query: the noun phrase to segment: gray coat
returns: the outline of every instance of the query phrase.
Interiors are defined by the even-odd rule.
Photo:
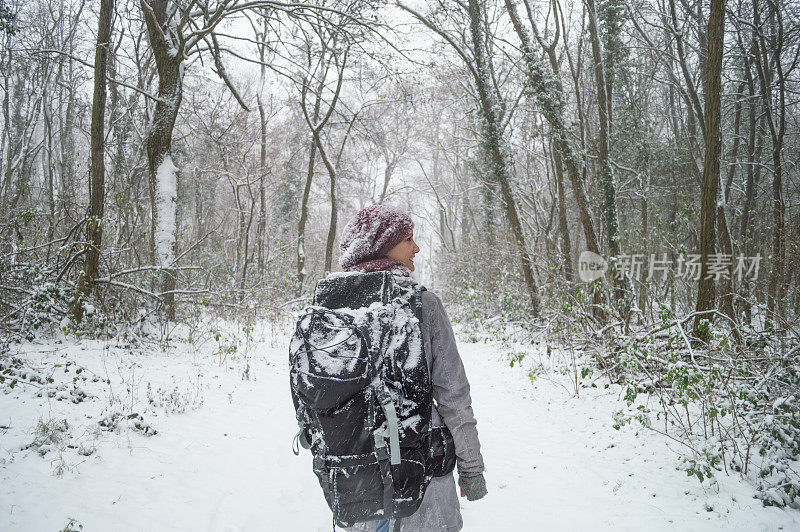
[[[422,327],[423,345],[429,370],[432,378],[434,405],[432,412],[432,426],[446,425],[454,436],[458,472],[482,472],[484,468],[476,426],[476,422],[471,405],[470,388],[461,358],[458,352],[451,325],[440,299],[431,291],[423,291],[422,296],[423,322]],[[452,474],[432,479],[419,510],[411,516],[400,520],[400,530],[420,532],[457,532],[463,527],[454,475]],[[344,530],[354,532],[371,532],[375,530],[375,522],[357,524]],[[395,523],[391,522],[390,530],[395,530]]]

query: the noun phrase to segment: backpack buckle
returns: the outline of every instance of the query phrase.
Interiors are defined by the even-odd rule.
[[[378,461],[382,461],[386,460],[390,458],[390,456],[383,432],[385,431],[377,431],[373,434],[374,440],[375,450]]]

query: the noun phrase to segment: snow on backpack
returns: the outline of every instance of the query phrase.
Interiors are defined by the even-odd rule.
[[[432,385],[422,345],[421,325],[421,286],[411,279],[385,272],[331,274],[317,284],[313,303],[299,315],[289,349],[291,391],[300,430],[295,440],[294,453],[299,454],[298,443],[313,452],[313,467],[333,516],[334,526],[349,526],[361,522],[410,516],[419,508],[431,477],[449,474],[455,463],[453,439],[446,427],[431,430]]]

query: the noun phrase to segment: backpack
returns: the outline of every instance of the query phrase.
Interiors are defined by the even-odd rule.
[[[454,468],[455,456],[452,437],[446,427],[431,431],[432,385],[423,349],[420,324],[422,320],[421,293],[424,288],[411,279],[384,272],[331,274],[317,284],[312,305],[299,314],[289,348],[290,386],[299,428],[292,450],[298,455],[299,445],[312,451],[313,468],[333,515],[334,526],[351,526],[358,522],[407,517],[419,508],[431,477],[447,474]]]

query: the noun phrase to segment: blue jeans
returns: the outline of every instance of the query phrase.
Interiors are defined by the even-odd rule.
[[[376,532],[389,532],[389,520],[381,520],[376,522]]]

